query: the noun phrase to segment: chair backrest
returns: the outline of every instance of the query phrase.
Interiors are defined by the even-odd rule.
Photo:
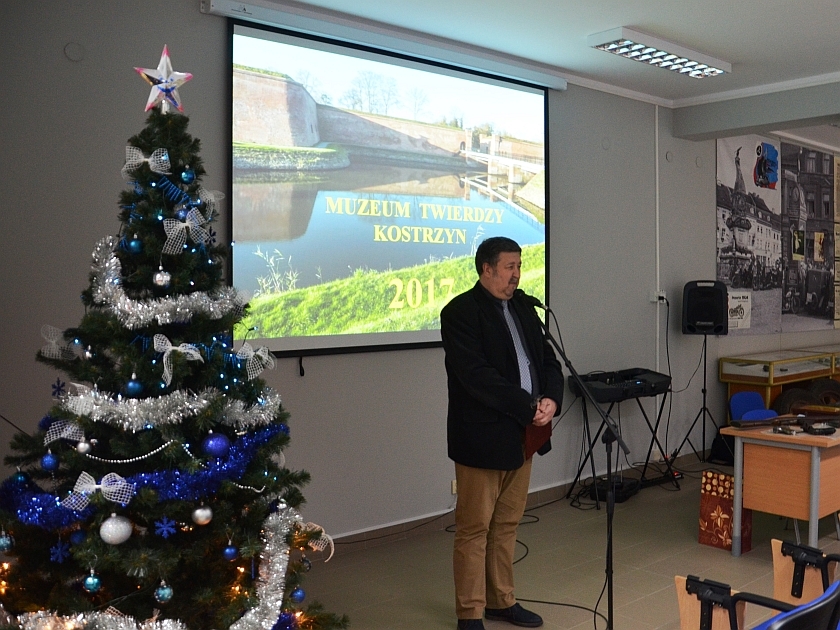
[[[788,612],[781,613],[754,628],[754,630],[836,630],[840,611],[840,582],[833,582],[821,596]]]
[[[729,403],[731,420],[739,420],[743,419],[743,414],[749,411],[760,409],[766,409],[763,397],[760,393],[752,391],[743,391],[735,393],[731,397]]]

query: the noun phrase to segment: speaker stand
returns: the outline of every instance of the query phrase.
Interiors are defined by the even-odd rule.
[[[713,417],[711,412],[707,406],[707,334],[704,332],[702,349],[703,363],[702,407],[698,412],[688,430],[682,442],[674,452],[671,457],[672,462],[675,460],[686,443],[688,443],[699,460],[705,463],[706,451],[706,419],[708,417],[714,427],[719,428]],[[702,458],[690,440],[691,432],[697,423],[702,417]]]

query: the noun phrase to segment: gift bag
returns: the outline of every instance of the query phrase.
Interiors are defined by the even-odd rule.
[[[700,502],[699,531],[699,543],[727,550],[732,550],[732,523],[734,488],[734,479],[732,475],[711,471],[703,471]],[[752,511],[748,509],[742,509],[741,528],[741,553],[748,552],[751,548],[752,518]]]

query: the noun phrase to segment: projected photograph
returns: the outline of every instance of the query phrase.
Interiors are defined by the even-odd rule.
[[[500,234],[515,239],[523,248],[522,289],[545,301],[546,168],[545,159],[545,90],[238,24],[233,30],[232,165],[233,285],[253,296],[246,326],[234,331],[234,337],[262,344],[281,354],[439,342],[439,311],[452,297],[470,288],[477,279],[472,256],[481,240]]]

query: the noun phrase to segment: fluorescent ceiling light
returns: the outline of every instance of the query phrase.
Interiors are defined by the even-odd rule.
[[[702,78],[721,75],[732,71],[729,63],[625,27],[620,27],[588,36],[587,43],[591,47],[654,66],[666,69],[695,78]]]

